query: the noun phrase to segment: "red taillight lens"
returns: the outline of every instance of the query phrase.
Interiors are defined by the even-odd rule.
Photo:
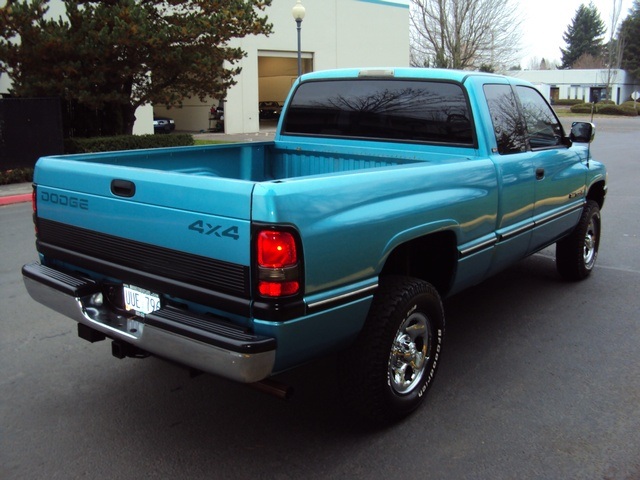
[[[299,278],[299,260],[295,235],[289,232],[273,230],[264,230],[258,233],[257,240],[258,286],[258,291],[261,296],[274,298],[295,295],[299,293],[301,288]]]
[[[298,281],[286,282],[281,282],[259,281],[258,288],[260,295],[267,297],[278,297],[294,295],[299,292],[300,285]]]
[[[258,237],[258,262],[259,266],[269,268],[281,268],[297,264],[297,252],[295,240],[292,234],[287,232],[273,231],[261,231]]]
[[[32,209],[33,211],[32,218],[34,225],[35,234],[37,237],[38,233],[37,212],[37,189],[35,184],[33,185],[32,198]]]

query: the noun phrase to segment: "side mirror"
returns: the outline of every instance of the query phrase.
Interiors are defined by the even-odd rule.
[[[588,122],[573,122],[572,125],[570,135],[570,141],[578,143],[591,143],[595,136],[595,124]]]

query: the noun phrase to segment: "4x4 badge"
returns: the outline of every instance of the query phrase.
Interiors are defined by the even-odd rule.
[[[223,230],[223,226],[219,225],[212,225],[208,223],[201,220],[197,220],[197,221],[188,226],[189,230],[195,231],[201,234],[206,235],[215,235],[216,237],[223,238],[221,237],[231,238],[235,240],[239,240],[239,228],[236,226],[232,226],[227,228]]]

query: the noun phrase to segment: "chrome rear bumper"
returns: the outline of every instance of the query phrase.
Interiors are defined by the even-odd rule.
[[[170,307],[165,307],[143,317],[129,314],[123,315],[108,308],[100,300],[101,286],[89,279],[69,274],[35,263],[23,266],[22,270],[25,287],[32,298],[42,304],[115,340],[123,341],[149,353],[210,373],[244,383],[257,382],[271,375],[275,361],[276,351],[276,339],[253,335],[223,320]]]

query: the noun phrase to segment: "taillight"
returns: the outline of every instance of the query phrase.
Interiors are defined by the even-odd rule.
[[[36,200],[37,202],[37,196],[36,187],[37,186],[33,185],[32,196],[32,205],[33,213],[36,214],[37,214],[37,205]]]
[[[261,296],[268,297],[280,297],[296,295],[300,292],[300,272],[298,248],[294,234],[287,231],[275,230],[261,230],[257,236],[257,253],[256,258],[258,266],[258,291]]]
[[[33,212],[32,216],[36,237],[38,233],[37,222],[37,188],[35,184],[33,184],[32,197],[32,208]]]

